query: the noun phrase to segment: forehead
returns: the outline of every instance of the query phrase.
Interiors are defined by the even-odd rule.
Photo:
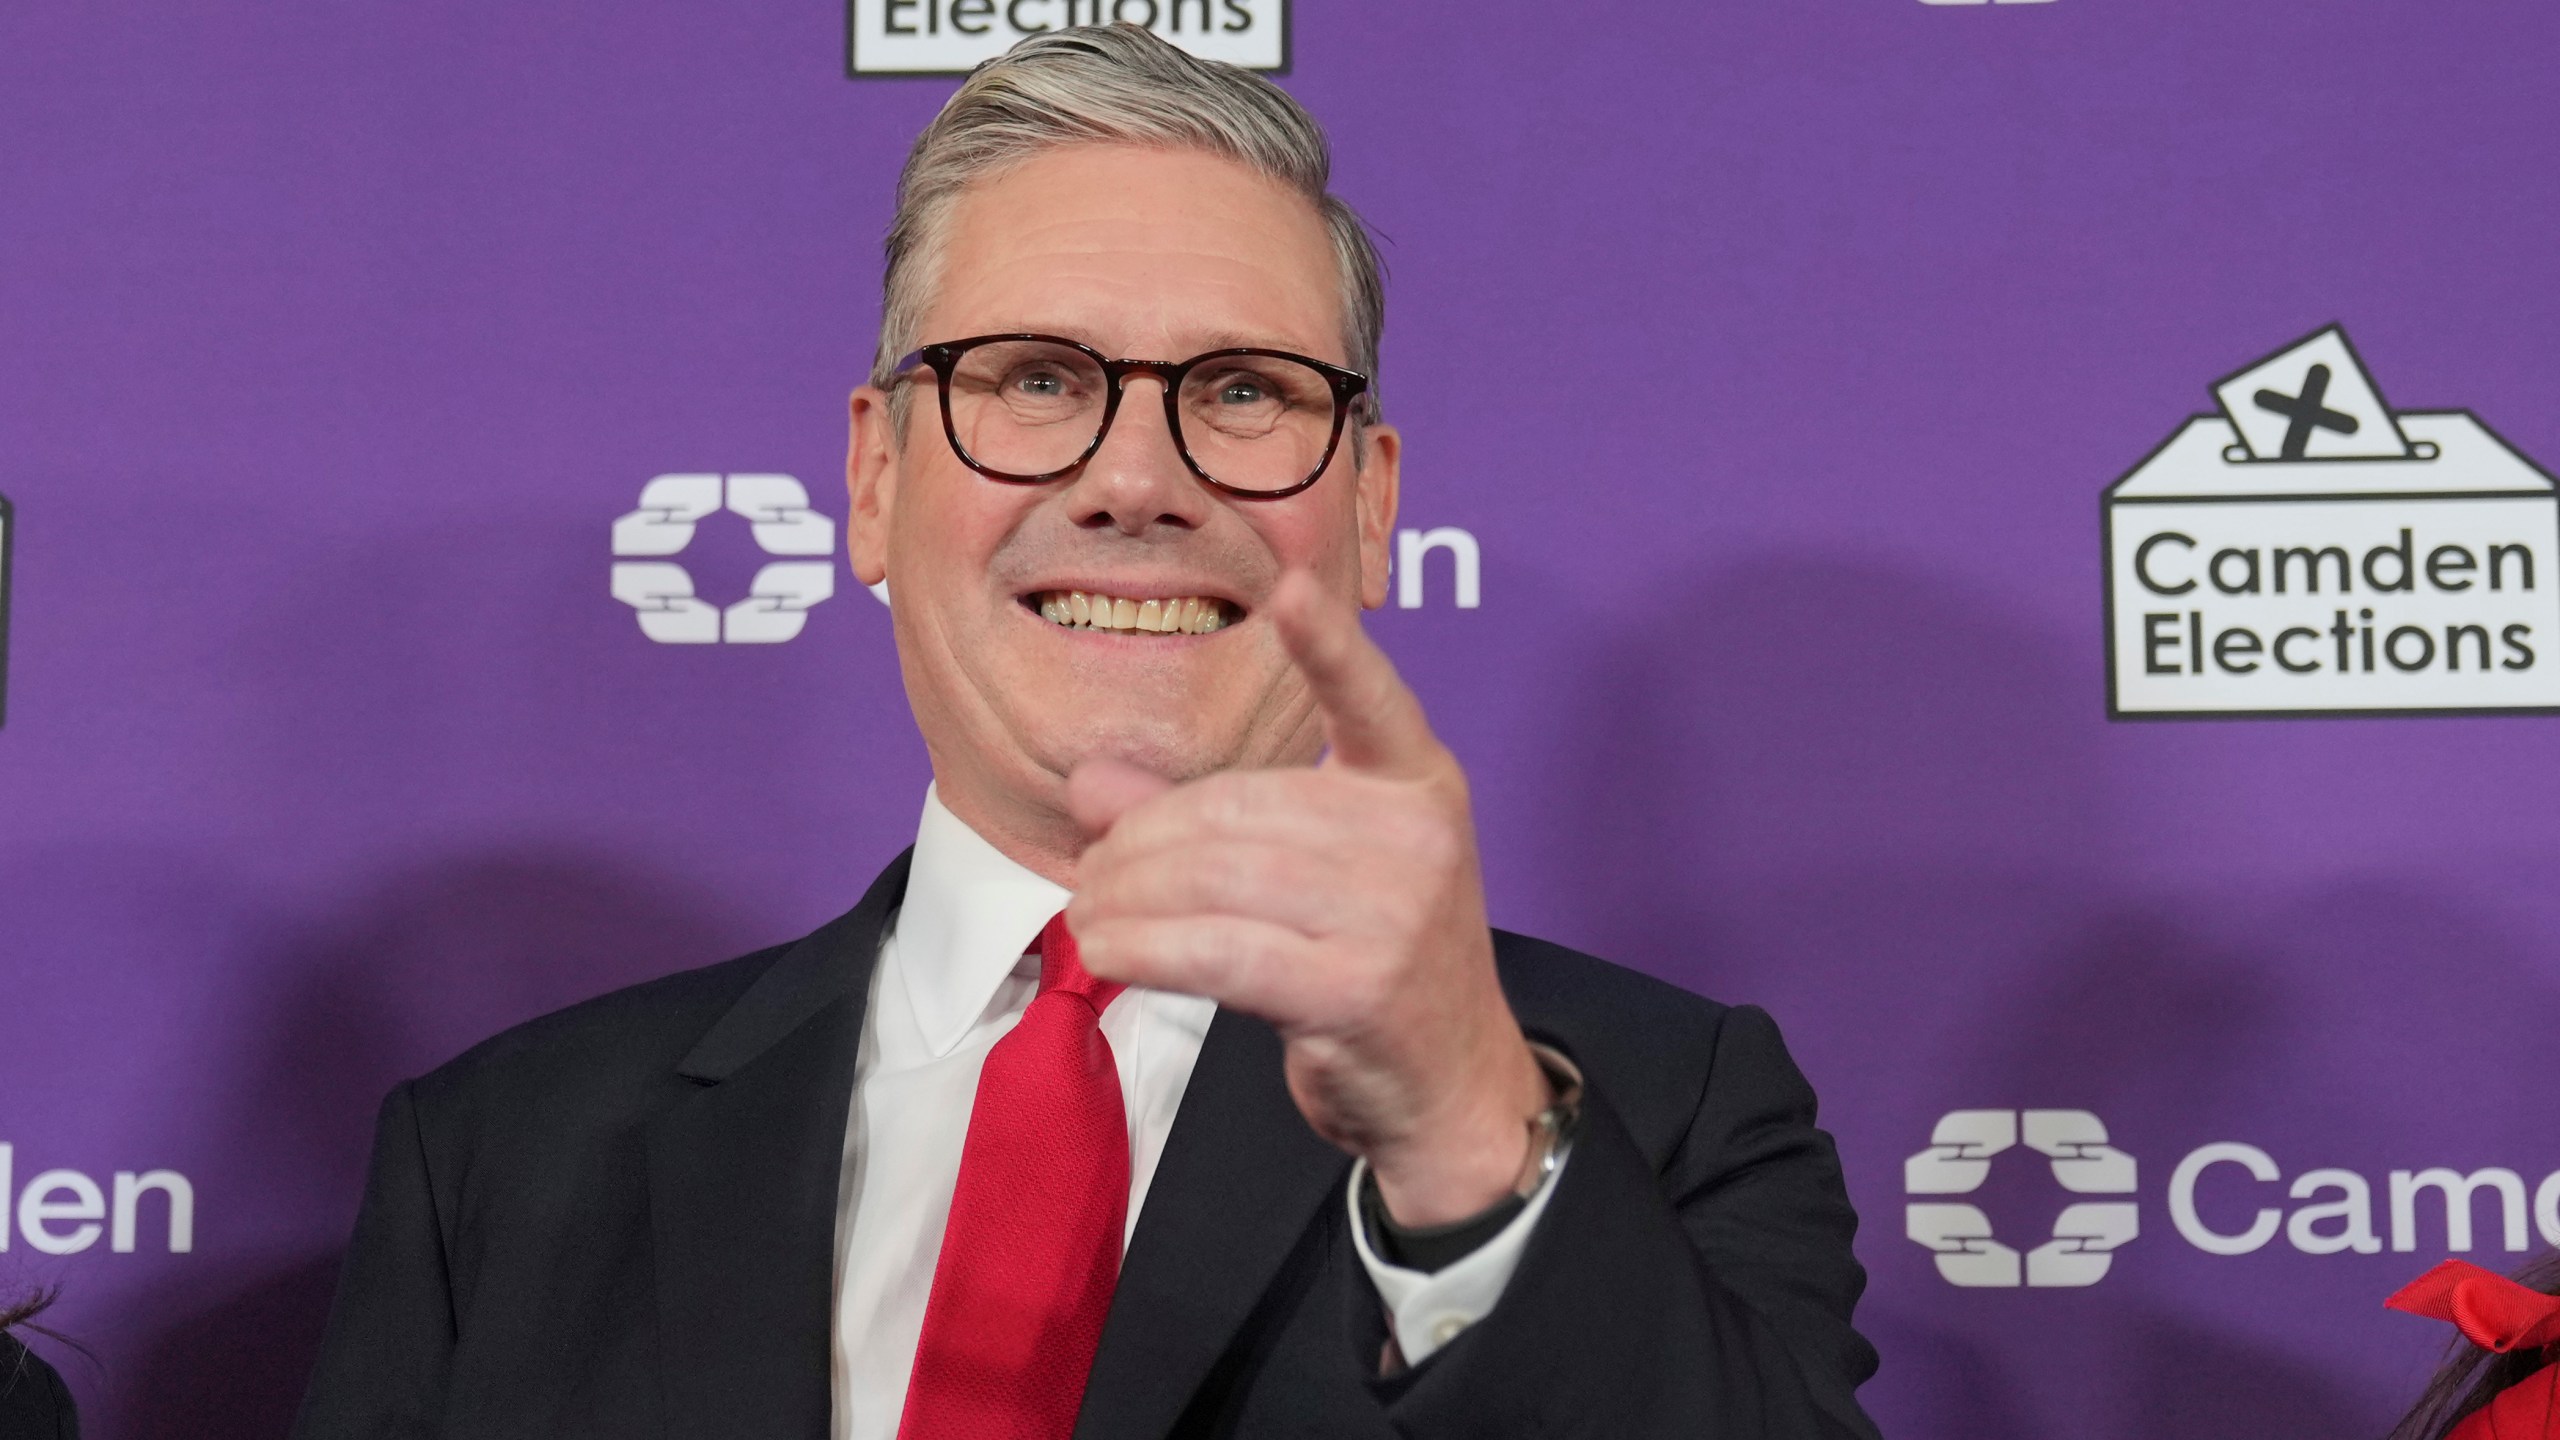
[[[946,221],[939,274],[925,319],[925,340],[1022,330],[1062,334],[1117,355],[1168,360],[1235,343],[1269,345],[1344,363],[1339,279],[1331,244],[1315,205],[1284,185],[1232,160],[1191,151],[1094,144],[1048,150],[971,185],[958,197]]]

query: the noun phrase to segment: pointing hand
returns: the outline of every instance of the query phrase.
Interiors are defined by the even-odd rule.
[[[1273,1023],[1285,1040],[1288,1085],[1316,1132],[1370,1161],[1391,1214],[1409,1227],[1446,1223],[1481,1211],[1509,1193],[1527,1159],[1527,1120],[1548,1104],[1548,1087],[1497,982],[1465,774],[1430,729],[1419,701],[1361,627],[1355,609],[1301,573],[1277,586],[1267,612],[1323,716],[1330,752],[1315,768],[1223,772],[1178,786],[1125,764],[1089,761],[1070,776],[1068,804],[1095,841],[1082,856],[1069,917],[1086,966],[1099,977],[1205,996]]]

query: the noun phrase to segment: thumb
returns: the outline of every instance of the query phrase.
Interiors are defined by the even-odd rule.
[[[1100,839],[1127,813],[1173,787],[1172,782],[1134,765],[1111,759],[1096,759],[1079,763],[1069,775],[1066,796],[1070,816],[1093,838]]]

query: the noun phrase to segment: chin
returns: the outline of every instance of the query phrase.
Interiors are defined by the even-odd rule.
[[[1158,712],[1095,716],[1063,733],[1052,733],[1028,748],[1061,776],[1087,761],[1107,759],[1128,764],[1180,783],[1235,765],[1235,745],[1209,740],[1206,727]]]

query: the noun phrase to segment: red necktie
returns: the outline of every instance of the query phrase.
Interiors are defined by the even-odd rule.
[[[1117,1279],[1131,1175],[1125,1108],[1111,1048],[1098,1027],[1100,1013],[1123,987],[1088,975],[1061,913],[1041,931],[1039,991],[1015,1027],[992,1047],[981,1072],[957,1181],[900,1424],[899,1440],[1066,1440],[1073,1428]]]

